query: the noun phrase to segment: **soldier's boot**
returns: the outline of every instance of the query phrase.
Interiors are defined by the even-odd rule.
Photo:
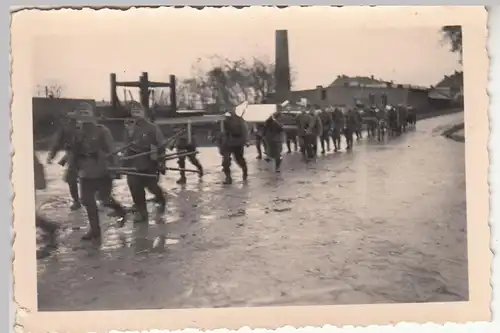
[[[111,217],[116,217],[116,221],[117,225],[118,228],[122,228],[125,224],[126,220],[126,209],[113,199],[110,200],[112,200],[111,204],[107,205],[113,210],[107,215]]]
[[[283,159],[279,156],[278,156],[275,161],[275,172],[279,173],[280,172],[280,168],[282,160]]]
[[[140,210],[139,210],[134,214],[134,218],[133,222],[136,224],[147,224],[149,220],[149,216],[147,211],[146,209],[142,209]]]
[[[158,198],[156,204],[156,214],[158,215],[162,215],[165,213],[166,209],[166,200],[164,196],[162,198]]]
[[[80,202],[72,202],[74,203],[70,206],[70,210],[73,211],[79,210],[82,206]]]
[[[94,207],[87,207],[87,213],[89,221],[89,227],[90,227],[86,234],[83,235],[81,239],[84,241],[93,240],[97,240],[101,239],[101,231],[99,218],[97,206]]]
[[[193,164],[197,169],[198,171],[198,177],[201,178],[204,176],[204,171],[203,167],[199,161],[200,160],[196,159]]]
[[[248,170],[247,165],[245,160],[243,160],[242,162],[241,160],[242,175],[242,179],[243,181],[247,181],[248,177]]]
[[[181,174],[180,178],[175,182],[178,184],[186,184],[187,180],[185,175]]]
[[[225,174],[225,180],[224,178],[223,184],[228,185],[232,184],[232,178],[230,174],[228,173]]]
[[[257,154],[256,159],[258,160],[262,160],[263,157],[262,150],[260,147],[261,146],[256,146],[258,147],[257,150]]]
[[[71,183],[70,181],[70,184],[68,184],[71,197],[72,197],[73,203],[70,207],[70,210],[74,211],[79,210],[82,206],[79,198],[78,187],[78,183],[75,182]]]

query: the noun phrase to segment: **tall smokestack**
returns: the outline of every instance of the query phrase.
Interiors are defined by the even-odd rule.
[[[290,98],[291,83],[290,74],[289,54],[288,45],[288,37],[287,30],[277,30],[275,36],[276,36],[275,53],[275,80],[276,78],[275,87],[275,93],[277,100],[276,102],[282,102]]]

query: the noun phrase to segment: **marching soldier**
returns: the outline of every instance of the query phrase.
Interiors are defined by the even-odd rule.
[[[346,139],[347,145],[347,150],[352,150],[353,146],[353,137],[355,133],[358,129],[359,124],[358,117],[358,112],[354,109],[350,108],[347,113],[346,117],[344,133]]]
[[[176,141],[175,146],[177,152],[188,152],[193,154],[185,156],[180,156],[178,159],[178,164],[179,168],[180,176],[176,183],[179,184],[186,184],[187,179],[186,178],[185,170],[186,164],[186,157],[192,165],[196,167],[198,171],[198,175],[200,179],[202,178],[204,173],[203,168],[195,153],[197,148],[194,139],[189,137],[188,133],[184,133],[179,135]]]
[[[312,157],[311,155],[312,153],[310,145],[311,145],[310,135],[308,133],[309,126],[311,125],[312,118],[305,108],[304,108],[299,116],[297,116],[297,122],[298,132],[300,143],[300,149],[303,159],[306,160]]]
[[[116,176],[109,171],[109,167],[117,163],[116,156],[112,154],[115,148],[112,136],[110,130],[102,124],[97,124],[93,107],[87,103],[82,103],[76,111],[77,127],[77,138],[71,148],[70,157],[71,161],[68,163],[73,163],[77,169],[80,182],[81,200],[86,209],[90,227],[89,231],[82,237],[82,240],[101,239],[101,232],[96,195],[103,200],[103,205],[110,208],[120,215],[120,224],[123,224],[125,216],[125,210],[112,196],[112,184],[113,180]]]
[[[223,154],[223,160],[222,165],[225,176],[224,184],[232,184],[231,169],[230,171],[231,161],[231,157],[233,157],[242,170],[243,181],[246,181],[248,177],[247,163],[244,157],[244,149],[247,143],[248,137],[248,128],[245,120],[234,112],[225,112],[225,118],[223,122],[224,131],[221,140],[221,150]]]
[[[57,133],[53,144],[49,152],[47,159],[47,164],[51,164],[54,158],[60,150],[66,150],[66,155],[58,162],[62,166],[67,165],[63,178],[68,185],[70,194],[73,201],[70,209],[74,211],[80,209],[81,207],[78,188],[78,176],[76,168],[68,159],[68,152],[76,139],[75,136],[75,119],[71,118],[75,115],[73,111],[63,119],[63,124]]]
[[[125,152],[125,166],[133,168],[133,172],[127,175],[127,182],[136,210],[134,222],[139,223],[147,223],[149,219],[147,208],[145,189],[147,189],[154,195],[157,208],[156,213],[159,215],[165,213],[166,201],[162,188],[158,185],[160,172],[164,172],[164,163],[160,162],[161,156],[165,155],[165,145],[164,138],[158,126],[146,119],[146,111],[143,106],[138,103],[131,108],[131,115],[133,119],[129,122],[125,143],[128,148]]]
[[[320,111],[318,106],[317,108],[313,108],[310,110],[310,114],[312,118],[312,123],[310,127],[309,125],[308,131],[309,135],[309,139],[312,146],[312,151],[314,156],[317,156],[318,150],[318,141],[323,133],[323,125],[321,119],[319,115]]]
[[[255,138],[255,144],[257,152],[257,159],[260,160],[262,159],[262,148],[264,148],[264,153],[266,153],[266,141],[265,143],[263,132],[264,128],[264,124],[263,124],[258,123],[253,126],[253,131]]]
[[[341,148],[341,136],[343,132],[345,125],[345,117],[343,113],[339,108],[335,108],[333,115],[333,125],[334,123],[332,134],[334,145],[334,151],[336,152],[340,150]]]
[[[291,147],[293,143],[293,151],[296,152],[298,151],[298,138],[297,140],[298,134],[298,130],[295,128],[289,128],[285,130],[287,153],[287,154],[291,154],[293,152],[292,151]],[[293,118],[292,121],[296,121]],[[294,116],[290,116],[288,117],[292,117]]]
[[[326,150],[330,152],[330,138],[333,128],[333,120],[332,115],[329,111],[325,110],[321,110],[320,115],[319,113],[319,118],[322,124],[322,131],[320,135],[321,150],[322,148],[321,154],[325,155],[325,142],[326,144]]]
[[[362,133],[362,116],[363,104],[357,100],[356,104],[356,108],[352,111],[354,111],[353,115],[355,119],[355,125],[354,132],[356,136],[357,140],[361,140],[363,138]]]
[[[293,144],[295,153],[298,151],[298,132],[296,124],[296,118],[293,114],[280,112],[280,123],[283,125],[288,125],[287,128],[284,128],[285,137],[287,150],[287,154],[291,154],[292,152],[291,146],[293,142]],[[287,100],[279,105],[278,109],[281,111],[285,110],[291,103]]]
[[[280,123],[279,118],[282,116],[281,111],[278,110],[270,117],[265,121],[264,126],[264,134],[267,145],[267,152],[269,157],[275,161],[275,171],[280,173],[280,168],[282,160],[281,156],[283,145],[283,135],[284,133],[283,124]]]

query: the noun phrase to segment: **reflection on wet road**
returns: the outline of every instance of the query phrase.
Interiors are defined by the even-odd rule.
[[[43,214],[62,224],[64,229],[59,236],[59,247],[38,261],[39,310],[88,310],[287,305],[451,301],[468,299],[464,144],[441,137],[436,128],[459,120],[463,113],[420,121],[417,130],[384,144],[361,140],[352,153],[331,153],[310,164],[300,163],[298,155],[286,156],[281,174],[274,174],[270,164],[254,160],[254,150],[250,147],[247,154],[250,165],[249,184],[237,183],[230,187],[221,185],[220,161],[215,148],[201,149],[201,158],[208,171],[202,183],[192,176],[185,188],[174,184],[177,174],[171,173],[161,181],[168,194],[168,209],[162,220],[143,227],[128,224],[122,229],[116,229],[112,219],[102,213],[105,233],[101,245],[81,243],[79,239],[85,228],[85,212],[70,212],[67,190],[61,180],[62,168],[51,164],[47,171],[51,181],[49,191],[38,196]],[[125,180],[119,180],[114,193],[124,204],[132,205]],[[236,180],[240,173],[234,166]]]

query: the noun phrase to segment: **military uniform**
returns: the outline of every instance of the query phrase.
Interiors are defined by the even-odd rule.
[[[200,179],[204,173],[203,168],[195,153],[197,148],[194,139],[190,141],[187,134],[183,134],[178,137],[176,141],[176,148],[178,152],[190,152],[194,154],[179,157],[178,161],[178,165],[180,169],[180,177],[177,181],[178,184],[186,184],[186,176],[184,170],[186,166],[186,157],[190,162],[191,164],[197,168]]]
[[[333,117],[333,127],[332,136],[334,144],[335,152],[336,152],[341,149],[341,136],[343,132],[345,125],[345,117],[343,113],[340,109],[339,110],[338,108],[334,110]]]
[[[295,116],[291,114],[282,114],[280,118],[280,122],[284,125],[288,125],[292,128],[286,128],[285,131],[285,136],[287,151],[288,155],[292,153],[292,143],[293,145],[294,151],[298,151],[298,139],[297,141],[298,133],[298,129],[297,129]]]
[[[316,156],[318,152],[318,141],[323,133],[323,125],[321,119],[319,115],[316,111],[312,111],[311,116],[313,120],[312,119],[312,124],[313,125],[309,126],[308,133],[308,142],[310,142],[313,155]]]
[[[312,116],[308,113],[304,111],[297,117],[297,121],[298,133],[300,141],[300,150],[303,157],[306,158],[312,157],[311,154],[311,146],[310,148],[311,143],[310,136],[308,133],[309,127],[313,124],[311,124],[313,120]]]
[[[372,106],[371,108],[366,111],[367,117],[368,117],[367,122],[367,131],[368,137],[375,137],[376,133],[377,125],[377,110],[376,106]]]
[[[319,117],[321,121],[322,125],[322,132],[320,136],[320,141],[322,150],[321,154],[325,154],[325,142],[326,144],[326,150],[330,152],[330,136],[333,129],[333,120],[332,115],[329,111],[324,110],[320,113]]]
[[[262,148],[264,148],[264,152],[266,152],[266,144],[263,135],[264,125],[262,124],[255,124],[253,130],[253,131],[255,138],[255,144],[257,152],[257,159],[262,159]]]
[[[223,155],[223,160],[222,165],[225,176],[224,184],[231,184],[232,180],[230,168],[231,164],[231,157],[234,157],[236,163],[241,167],[243,175],[243,180],[246,181],[248,176],[247,164],[244,155],[244,149],[248,139],[248,128],[244,119],[234,114],[232,114],[227,116],[223,122],[224,132],[222,137],[221,148]]]
[[[358,140],[362,139],[362,125],[363,121],[362,114],[362,107],[358,107],[354,112],[355,123],[355,127],[354,131]]]
[[[81,206],[78,188],[78,174],[75,165],[68,159],[68,151],[70,151],[72,145],[76,139],[75,136],[75,128],[73,123],[69,123],[59,129],[55,137],[54,143],[49,151],[47,159],[47,163],[51,163],[54,158],[60,150],[66,150],[66,154],[59,163],[62,165],[67,164],[67,167],[64,173],[63,179],[68,185],[70,194],[73,201],[71,208],[71,210],[78,210]]]
[[[398,110],[399,122],[400,131],[401,133],[406,131],[408,114],[407,108],[403,105],[399,105],[397,109]]]
[[[125,210],[112,196],[113,177],[110,173],[108,168],[116,163],[116,157],[110,154],[115,150],[114,143],[110,130],[103,125],[90,122],[86,122],[82,124],[81,135],[78,135],[74,145],[71,148],[71,161],[77,168],[80,181],[81,200],[86,209],[90,225],[90,229],[87,234],[81,238],[85,240],[95,239],[101,237],[101,231],[96,196],[99,196],[103,201],[103,205],[112,209],[119,215],[122,221],[125,217]]]
[[[134,168],[134,172],[149,175],[135,175],[131,174],[127,175],[127,183],[135,206],[137,210],[135,222],[148,222],[148,215],[145,190],[146,188],[155,196],[155,200],[158,206],[158,213],[162,213],[165,211],[166,201],[163,191],[159,185],[159,173],[163,167],[156,157],[161,156],[165,154],[164,138],[158,126],[150,122],[144,118],[138,118],[132,128],[127,131],[125,143],[128,147],[125,153],[127,161],[123,166]],[[152,156],[152,154],[143,154],[151,151],[156,148],[156,156]],[[136,157],[132,156],[143,153]]]
[[[353,138],[354,134],[357,130],[359,127],[359,116],[358,118],[359,113],[355,110],[351,109],[347,112],[346,117],[344,133],[344,134],[346,138],[347,146],[347,150],[351,150],[353,146]]]
[[[282,159],[281,156],[283,144],[283,133],[284,135],[283,125],[279,121],[279,115],[275,115],[277,119],[273,116],[267,119],[264,125],[264,132],[263,132],[267,146],[267,153],[269,157],[275,161],[275,169],[278,173],[280,170],[281,163]]]
[[[389,132],[391,136],[398,133],[398,114],[395,108],[393,107],[389,107],[389,109],[387,113],[388,123],[389,128]]]

